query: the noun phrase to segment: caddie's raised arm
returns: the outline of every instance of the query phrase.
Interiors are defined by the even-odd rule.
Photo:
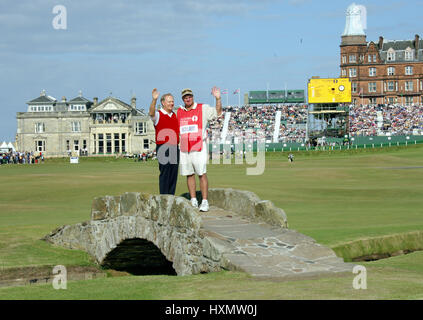
[[[152,92],[152,101],[150,105],[149,112],[150,117],[154,118],[155,117],[156,107],[157,101],[159,96],[159,92],[155,87]]]
[[[221,95],[220,89],[215,86],[212,89],[212,93],[216,100],[216,108],[217,116],[220,116],[222,114],[222,110]]]

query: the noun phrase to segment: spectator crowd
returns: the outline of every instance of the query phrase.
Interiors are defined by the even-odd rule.
[[[423,131],[423,106],[381,105],[361,105],[357,106],[350,106],[350,110],[349,114],[350,120],[350,136],[373,136],[382,134],[397,135],[412,135],[416,131]]]
[[[44,156],[42,153],[26,152],[1,152],[0,155],[0,165],[11,164],[32,164],[44,162]]]
[[[273,141],[276,115],[277,111],[281,111],[281,121],[278,139],[279,142],[305,142],[306,137],[308,110],[308,105],[297,104],[295,105],[261,105],[255,106],[247,105],[239,108],[235,107],[230,107],[224,108],[224,112],[221,117],[210,124],[210,130],[209,135],[211,139],[215,139],[220,136],[223,128],[225,112],[231,112],[231,116],[229,120],[227,137],[237,137],[245,139],[263,139]],[[349,130],[351,136],[403,135],[422,134],[423,134],[423,106],[381,105],[351,105],[349,108]]]
[[[210,124],[210,137],[215,138],[220,135],[223,127],[225,112],[231,112],[231,116],[229,120],[227,136],[248,139],[258,139],[273,140],[277,110],[281,112],[281,123],[279,129],[279,140],[286,142],[299,142],[304,140],[306,136],[307,105],[267,105],[253,106],[247,105],[239,108],[235,107],[230,107],[224,108],[224,112],[222,116]]]

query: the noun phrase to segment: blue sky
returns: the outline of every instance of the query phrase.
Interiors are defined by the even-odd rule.
[[[26,102],[39,96],[43,89],[50,95],[58,99],[64,96],[69,100],[78,95],[79,90],[90,100],[97,96],[101,100],[111,94],[129,104],[132,93],[136,96],[138,109],[148,108],[152,88],[157,87],[161,93],[171,92],[175,95],[176,104],[182,104],[179,93],[186,86],[194,90],[196,101],[214,104],[210,91],[214,85],[229,90],[228,104],[237,104],[238,96],[231,93],[239,87],[243,93],[253,90],[280,89],[305,89],[310,76],[339,77],[339,46],[345,25],[345,11],[352,1],[287,0],[283,1],[221,0],[210,1],[194,0],[160,0],[156,1],[130,0],[103,1],[95,0],[0,0],[0,140],[13,141],[16,133],[16,112],[26,111]],[[367,7],[367,40],[377,42],[380,35],[392,40],[413,39],[416,33],[423,37],[421,17],[423,0],[412,0],[405,2],[389,0],[383,1],[355,1]],[[56,15],[52,12],[55,5],[64,5],[67,11],[67,30],[56,30],[51,23]],[[222,101],[226,104],[225,94]]]

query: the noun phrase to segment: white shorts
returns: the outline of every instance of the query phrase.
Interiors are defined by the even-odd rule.
[[[203,141],[202,151],[180,152],[180,172],[182,176],[186,176],[194,174],[194,173],[200,176],[206,173],[206,168],[208,157],[207,146],[205,141]]]

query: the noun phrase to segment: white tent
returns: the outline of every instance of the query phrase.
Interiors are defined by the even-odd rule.
[[[7,152],[8,150],[8,146],[5,141],[0,145],[0,151],[3,152]]]
[[[8,148],[12,150],[14,153],[16,150],[14,146],[10,141],[8,144]]]
[[[11,148],[13,152],[16,151],[15,148],[11,142],[7,143],[4,141],[0,146],[0,152],[9,152],[9,151]]]

